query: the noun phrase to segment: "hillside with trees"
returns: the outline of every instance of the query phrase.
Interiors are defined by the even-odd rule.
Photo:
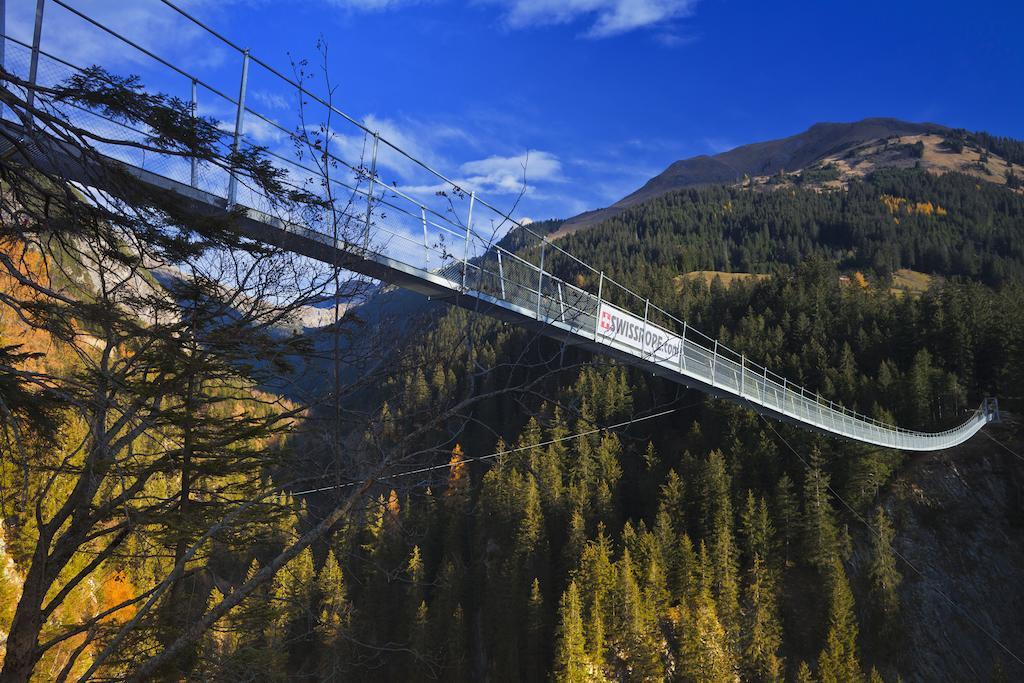
[[[87,678],[240,680],[915,681],[939,670],[960,679],[1015,678],[1024,644],[1020,612],[993,603],[1020,569],[986,566],[987,528],[1014,530],[1019,523],[1021,462],[994,453],[1022,448],[1020,426],[1012,419],[988,442],[928,460],[810,433],[460,309],[423,304],[403,327],[372,306],[341,308],[325,333],[297,335],[284,324],[301,307],[336,295],[341,269],[319,269],[231,232],[232,213],[213,220],[126,178],[120,202],[101,201],[33,168],[4,163],[0,351],[2,405],[0,627],[6,636],[2,674],[10,680]],[[853,409],[910,427],[937,430],[956,424],[988,394],[1016,411],[1024,381],[1024,200],[1018,192],[955,173],[938,176],[911,169],[873,173],[836,192],[797,187],[774,193],[725,185],[677,191],[633,207],[614,219],[561,239],[564,247],[735,349]],[[178,115],[180,102],[144,97],[123,81],[111,98],[109,75],[94,74],[46,95],[160,125],[149,145],[215,161],[216,122]],[[257,151],[231,163],[283,204],[317,202],[282,188],[270,162]],[[903,267],[937,276],[919,296],[893,296],[890,275]],[[991,505],[957,508],[956,481],[933,489],[947,463]],[[770,274],[725,284],[679,277],[699,269]],[[91,154],[75,126],[43,107],[33,112]],[[921,595],[946,595],[952,609],[921,615]],[[952,632],[962,648],[943,648],[927,631]],[[315,391],[295,379],[301,369],[320,377]],[[1018,557],[1022,544],[1006,532],[1007,557]],[[155,280],[157,266],[175,267],[178,277]],[[24,121],[32,104],[7,98]],[[956,462],[979,455],[972,469]]]
[[[452,440],[447,466],[434,476],[399,477],[380,490],[365,519],[335,536],[329,551],[350,574],[344,593],[351,610],[349,651],[335,664],[352,675],[450,680],[659,680],[838,680],[914,678],[914,665],[899,655],[903,634],[917,634],[922,624],[902,622],[905,598],[920,578],[898,558],[898,523],[888,511],[908,461],[902,454],[830,440],[765,421],[745,410],[716,403],[647,377],[489,322],[472,352],[496,367],[516,357],[542,360],[557,371],[531,396],[506,396],[481,406],[476,420]],[[1008,274],[991,286],[937,267],[942,278],[920,297],[894,297],[884,285],[887,274],[866,267],[861,287],[842,284],[839,267],[863,266],[850,242],[870,252],[899,232],[910,255],[923,236],[962,252],[964,243],[998,238],[999,230],[978,230],[978,217],[1012,235],[1020,213],[1020,198],[999,188],[980,189],[967,178],[909,173],[873,177],[844,197],[808,192],[782,196],[722,188],[689,191],[647,204],[617,221],[565,238],[567,247],[625,281],[641,283],[686,320],[832,398],[875,416],[930,430],[952,425],[984,394],[1013,400],[1024,374],[1019,259],[1004,251],[998,257]],[[388,404],[398,424],[414,421],[416,408],[463,391],[470,366],[396,377],[395,396],[417,397]],[[761,241],[772,278],[723,285],[694,281],[677,290],[674,276],[690,267],[746,268],[755,249],[744,237],[759,218],[763,230],[787,231]],[[460,310],[441,314],[421,348],[445,347],[472,316]],[[978,631],[962,636],[977,645],[971,665],[989,671],[1014,664]],[[672,408],[674,416],[611,432],[596,428]],[[919,208],[930,203],[959,211],[959,219]],[[776,241],[790,246],[793,266],[771,249]],[[290,654],[293,667],[309,661],[305,646]],[[947,658],[942,664],[968,675],[963,663]],[[912,198],[911,211],[887,198]],[[719,242],[703,251],[701,238]],[[892,266],[919,265],[894,258]]]
[[[567,220],[560,232],[566,234],[614,219],[630,208],[684,189],[723,184],[759,185],[762,189],[773,190],[786,186],[787,177],[798,185],[808,184],[835,188],[877,170],[914,168],[938,175],[954,172],[973,176],[979,180],[1019,190],[1021,186],[1020,166],[1024,160],[1020,141],[980,131],[974,133],[931,123],[917,123],[888,118],[869,118],[847,123],[817,123],[805,131],[785,138],[744,145],[712,156],[702,155],[677,161],[635,191],[606,208],[586,212]]]

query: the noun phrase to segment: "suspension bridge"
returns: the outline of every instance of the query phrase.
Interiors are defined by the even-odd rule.
[[[212,47],[237,57],[235,70],[214,69],[202,74],[191,72],[92,15],[68,0],[36,0],[31,37],[9,34],[4,22],[0,50],[4,70],[26,83],[18,94],[31,104],[34,88],[53,86],[86,68],[44,41],[48,30],[75,31],[82,41],[98,40],[161,89],[187,102],[194,116],[202,112],[233,120],[220,141],[225,157],[257,146],[286,173],[286,183],[296,189],[320,188],[327,196],[344,198],[331,221],[345,225],[344,236],[287,213],[225,164],[210,163],[145,149],[148,132],[68,104],[60,112],[76,125],[104,139],[95,146],[105,159],[102,170],[60,139],[24,130],[32,122],[18,121],[6,110],[0,123],[0,158],[26,163],[69,180],[115,194],[109,168],[117,168],[154,187],[178,193],[182,201],[209,212],[236,211],[238,231],[243,236],[497,318],[539,334],[599,354],[800,427],[883,447],[912,451],[936,451],[961,444],[999,416],[995,399],[987,399],[959,425],[941,432],[913,431],[875,420],[813,393],[719,343],[533,230],[392,141],[345,113],[326,94],[317,94],[298,72],[288,76],[167,0],[152,0],[200,33]],[[298,150],[310,143],[309,129],[327,122],[320,166]],[[399,169],[420,181],[407,190],[382,180],[383,169]],[[296,104],[282,121],[280,108],[256,105],[273,100],[268,93]]]

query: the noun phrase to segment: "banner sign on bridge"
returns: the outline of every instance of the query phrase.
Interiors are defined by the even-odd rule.
[[[657,361],[668,361],[679,362],[679,356],[682,346],[682,339],[650,324],[645,325],[644,320],[602,301],[600,305],[598,320],[598,334],[600,339],[607,343],[613,341],[632,348]]]

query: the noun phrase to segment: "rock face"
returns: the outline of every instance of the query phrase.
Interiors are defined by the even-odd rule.
[[[958,448],[942,454],[922,456],[910,464],[882,500],[897,529],[895,548],[917,571],[900,561],[899,567],[904,579],[901,587],[902,641],[891,646],[892,655],[888,662],[877,662],[887,681],[898,674],[906,681],[993,681],[993,671],[1001,669],[1006,680],[1024,680],[1024,666],[1002,648],[996,640],[1018,657],[1024,657],[1024,461],[983,433]],[[987,433],[1017,453],[1024,453],[1024,436],[1017,421],[1004,416],[1004,425],[987,427]],[[855,571],[864,579],[863,557],[857,557]],[[870,643],[873,633],[862,634]]]

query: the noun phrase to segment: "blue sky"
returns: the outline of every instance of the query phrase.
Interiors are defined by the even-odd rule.
[[[566,217],[616,201],[675,160],[796,133],[819,121],[847,121],[874,115],[940,123],[1024,138],[1024,49],[1019,32],[1024,23],[1024,3],[891,0],[776,2],[737,0],[357,0],[189,0],[181,5],[272,65],[289,69],[289,55],[316,58],[315,41],[322,36],[329,45],[329,66],[340,107],[503,206],[511,206],[521,186],[525,159],[528,191],[515,213],[531,218]],[[233,93],[237,88],[238,57],[188,25],[157,0],[67,0]],[[43,48],[147,76],[148,66],[87,29],[51,1]],[[34,0],[7,0],[9,31],[27,40]],[[251,100],[285,119],[290,109],[256,73]],[[396,163],[386,172],[405,185],[416,185],[412,172]],[[157,86],[185,95],[186,85],[152,75]],[[228,119],[230,112],[210,101],[203,111]],[[267,144],[281,143],[268,132]]]

